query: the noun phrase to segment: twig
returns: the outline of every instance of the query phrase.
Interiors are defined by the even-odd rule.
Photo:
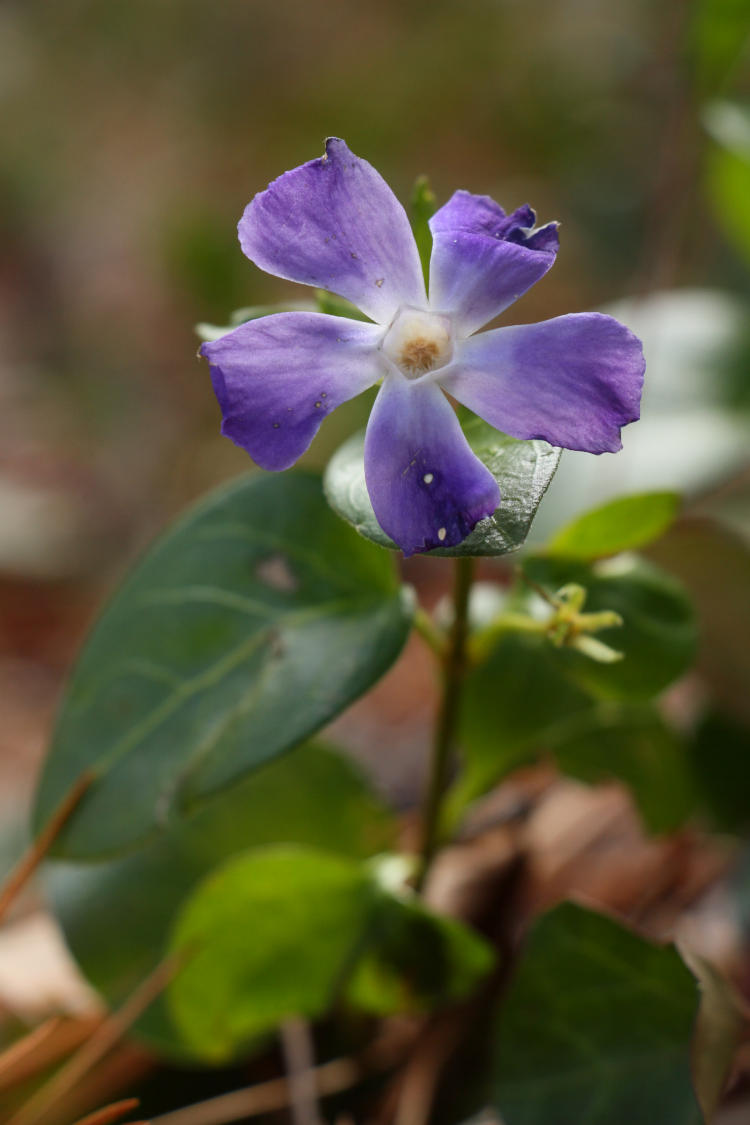
[[[19,1110],[7,1125],[35,1125],[53,1105],[69,1092],[116,1044],[165,987],[178,967],[178,962],[173,958],[167,958],[158,965],[149,976],[144,979],[118,1011],[114,1012],[102,1022],[89,1039],[71,1059],[44,1085]]]
[[[285,1078],[278,1078],[221,1095],[154,1118],[151,1125],[227,1125],[245,1118],[284,1109],[291,1104],[290,1082]],[[311,1071],[317,1096],[325,1096],[345,1090],[356,1084],[364,1073],[363,1065],[352,1058],[340,1058],[320,1066]]]
[[[69,1054],[81,1045],[101,1022],[101,1017],[70,1019],[54,1016],[47,1020],[7,1047],[0,1055],[0,1091],[6,1090],[31,1078]]]
[[[154,1118],[150,1125],[226,1125],[247,1118],[284,1109],[290,1105],[290,1085],[286,1077],[272,1080],[226,1093]],[[311,1072],[317,1097],[328,1096],[350,1088],[369,1074],[387,1070],[395,1063],[401,1061],[414,1037],[412,1029],[405,1027],[400,1029],[392,1028],[390,1033],[373,1043],[356,1057],[339,1058],[314,1068]]]
[[[0,1088],[2,1087],[4,1077],[13,1070],[41,1047],[46,1044],[62,1024],[62,1018],[56,1015],[41,1024],[5,1049],[0,1055]]]
[[[94,778],[94,773],[86,771],[78,780],[66,796],[46,826],[15,867],[6,878],[0,890],[0,922],[4,918],[19,893],[27,883],[47,853]]]
[[[317,1088],[314,1069],[315,1065],[313,1046],[309,1025],[302,1019],[289,1019],[281,1026],[281,1041],[289,1087],[290,1108],[294,1125],[321,1125],[317,1102]]]
[[[87,1115],[78,1121],[76,1125],[109,1125],[139,1106],[139,1098],[128,1098],[106,1106]]]

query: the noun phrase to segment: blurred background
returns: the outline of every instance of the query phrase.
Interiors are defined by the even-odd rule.
[[[651,554],[689,585],[703,626],[699,678],[681,689],[688,709],[710,691],[742,741],[749,723],[750,491],[750,82],[748,1],[538,0],[318,0],[127,0],[3,0],[0,9],[0,663],[0,852],[14,855],[64,677],[101,602],[140,549],[196,495],[250,466],[245,455],[222,437],[207,367],[196,358],[195,322],[227,323],[234,308],[306,294],[259,271],[242,256],[234,229],[248,199],[284,170],[321,154],[324,136],[337,135],[378,168],[404,202],[417,176],[426,172],[441,203],[458,187],[492,195],[508,209],[529,201],[542,220],[560,219],[562,248],[555,269],[513,309],[512,322],[612,306],[645,340],[648,365],[643,421],[625,433],[625,453],[615,459],[568,455],[538,517],[539,538],[575,512],[618,493],[673,486],[686,494],[685,517]],[[343,736],[363,758],[382,763],[382,723],[399,759],[389,767],[404,800],[418,774],[432,681],[422,655],[409,648],[405,664],[343,723]],[[307,460],[318,467],[366,414],[366,404],[354,402],[328,419]],[[435,560],[416,560],[407,573],[433,602],[443,587]],[[739,796],[750,811],[750,785]]]

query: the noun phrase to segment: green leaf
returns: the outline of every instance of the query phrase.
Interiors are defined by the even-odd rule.
[[[274,1029],[287,1018],[294,1016],[314,1018],[325,1012],[337,997],[359,954],[369,919],[375,909],[379,891],[367,868],[335,855],[283,846],[245,853],[228,862],[197,889],[182,911],[174,933],[173,952],[190,956],[167,992],[174,1019],[193,1050],[214,1061],[228,1060],[249,1039]]]
[[[750,728],[729,715],[714,710],[703,718],[688,745],[691,764],[699,783],[702,801],[714,826],[722,831],[743,833],[750,822],[750,809],[747,804],[750,790]]]
[[[419,1013],[463,997],[493,968],[494,956],[491,947],[475,933],[454,919],[434,915],[419,904],[394,898],[383,902],[373,928],[372,947],[359,962],[347,989],[347,999],[357,1007],[380,1016],[406,1012]]]
[[[476,556],[499,556],[516,550],[523,544],[534,516],[559,462],[560,451],[541,441],[519,441],[501,434],[477,418],[471,418],[463,427],[472,449],[498,480],[502,499],[500,506],[492,516],[482,521],[462,543],[454,547],[433,549],[429,554],[443,557]],[[324,475],[325,494],[331,506],[341,518],[352,524],[363,537],[387,547],[397,549],[377,523],[366,488],[363,457],[364,436],[361,432],[349,439],[332,458]]]
[[[471,670],[466,678],[460,732],[464,768],[448,800],[448,817],[457,818],[467,805],[495,785],[512,770],[544,753],[552,753],[561,772],[589,783],[617,779],[629,787],[646,828],[652,832],[670,832],[683,824],[695,810],[697,800],[691,767],[683,740],[663,723],[656,711],[647,705],[604,702],[570,677],[566,655],[541,637],[508,633],[500,638],[485,662]]]
[[[698,980],[701,997],[694,1038],[693,1067],[696,1094],[706,1120],[711,1123],[719,1106],[732,1070],[737,1050],[743,1041],[746,1029],[745,1004],[731,983],[709,962],[693,953],[682,951],[687,964]]]
[[[546,549],[555,556],[585,560],[595,560],[644,546],[661,536],[676,518],[680,503],[679,494],[672,492],[654,492],[618,499],[585,514],[559,530]]]
[[[684,740],[664,723],[655,708],[640,705],[600,704],[569,722],[563,732],[559,731],[554,750],[556,760],[563,773],[590,783],[616,778],[626,784],[632,794],[646,829],[653,833],[671,832],[681,827],[695,810],[698,799]]]
[[[381,964],[389,1011],[397,994],[408,995],[408,986],[400,991],[392,974],[413,967],[413,958],[405,960],[400,942],[388,936],[406,930],[413,934],[421,922],[428,931],[431,921],[429,913],[385,889],[373,865],[360,864],[323,852],[289,846],[255,850],[234,858],[200,886],[184,908],[176,926],[172,949],[188,959],[170,986],[168,997],[173,1015],[187,1041],[208,1060],[221,1061],[230,1058],[249,1038],[271,1031],[291,1015],[317,1019],[345,996],[358,962],[386,936]],[[460,976],[461,988],[474,983],[480,970],[486,972],[491,960],[479,938],[473,939],[438,921],[439,935],[424,934],[432,962],[440,945],[451,954],[442,967],[455,973],[455,960],[469,959]],[[372,995],[372,978],[367,969],[349,998],[370,1008],[379,1002]],[[439,981],[421,969],[416,979],[423,999],[427,991],[440,992]]]
[[[743,57],[750,58],[750,6],[746,0],[696,0],[691,7],[691,18],[688,27],[689,41],[694,69],[701,91],[710,92],[722,88],[732,78],[732,72],[740,67]]]
[[[324,747],[307,744],[271,762],[167,825],[140,849],[121,858],[90,863],[54,861],[47,865],[45,883],[52,905],[71,951],[86,977],[113,1007],[118,1006],[163,957],[168,935],[181,904],[202,878],[227,857],[255,846],[281,842],[305,844],[348,856],[369,856],[388,848],[394,843],[395,825],[389,813],[372,793],[356,767],[345,758]],[[135,1026],[135,1032],[159,1050],[175,1053],[186,1051],[167,1015],[160,997]]]
[[[596,637],[624,654],[624,660],[609,665],[597,663],[570,648],[558,650],[569,675],[584,688],[603,698],[644,701],[659,693],[688,669],[694,660],[697,644],[697,628],[690,599],[680,583],[653,565],[629,555],[589,566],[575,561],[537,557],[527,560],[524,569],[527,574],[551,593],[568,583],[577,583],[587,590],[585,612],[612,610],[622,617],[624,625],[598,632]]]
[[[297,311],[314,311],[317,307],[316,303],[302,300],[295,303],[279,303],[272,305],[254,306],[237,309],[231,314],[228,325],[220,326],[204,322],[196,324],[195,331],[202,341],[210,342],[220,338],[246,322],[282,312]]]
[[[700,623],[701,646],[698,656],[698,668],[716,703],[750,727],[750,694],[747,689],[750,678],[750,646],[747,639],[750,632],[750,550],[740,537],[707,519],[681,521],[661,540],[649,549],[654,561],[676,575],[686,586],[695,605]],[[717,506],[713,498],[706,503],[710,511]]]
[[[464,769],[449,799],[449,808],[457,811],[489,789],[511,771],[554,743],[558,726],[564,726],[573,715],[588,712],[592,706],[591,696],[567,677],[559,659],[559,653],[543,638],[510,632],[500,637],[486,661],[469,671],[465,681],[460,721],[460,741],[464,754]]]
[[[322,313],[366,322],[370,322],[370,318],[365,315],[358,307],[344,298],[322,289],[315,289],[315,308]]]
[[[498,1017],[494,1069],[494,1101],[506,1125],[629,1125],[639,1122],[667,1125],[699,1125],[702,1119],[691,1081],[690,1046],[698,999],[695,981],[672,947],[657,947],[602,916],[567,903],[547,914],[534,926]]]
[[[429,221],[436,209],[437,201],[434,193],[426,176],[419,176],[415,182],[410,202],[411,224],[418,249],[425,279],[425,283],[429,286],[429,273],[432,248],[432,235],[429,225]]]
[[[131,847],[199,802],[307,738],[369,688],[397,657],[409,630],[412,606],[401,590],[389,556],[362,541],[333,516],[322,498],[319,479],[303,473],[247,476],[208,496],[157,543],[117,594],[91,636],[70,683],[40,785],[35,821],[42,826],[84,770],[93,770],[96,778],[56,843],[55,854],[71,858],[91,858]]]

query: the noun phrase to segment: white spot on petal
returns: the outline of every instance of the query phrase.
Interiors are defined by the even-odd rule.
[[[437,533],[439,541],[443,541],[446,537],[447,533],[447,530],[444,526],[438,529]]]
[[[431,484],[434,479],[433,473],[429,472],[423,476],[424,483],[428,485]]]

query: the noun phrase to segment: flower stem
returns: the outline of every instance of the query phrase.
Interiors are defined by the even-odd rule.
[[[442,656],[441,698],[436,719],[430,770],[422,807],[422,841],[418,871],[415,883],[417,891],[422,890],[432,861],[439,845],[442,805],[459,711],[461,689],[466,665],[466,643],[467,639],[469,598],[474,575],[474,558],[463,556],[455,560],[453,598],[453,620],[447,645]]]

